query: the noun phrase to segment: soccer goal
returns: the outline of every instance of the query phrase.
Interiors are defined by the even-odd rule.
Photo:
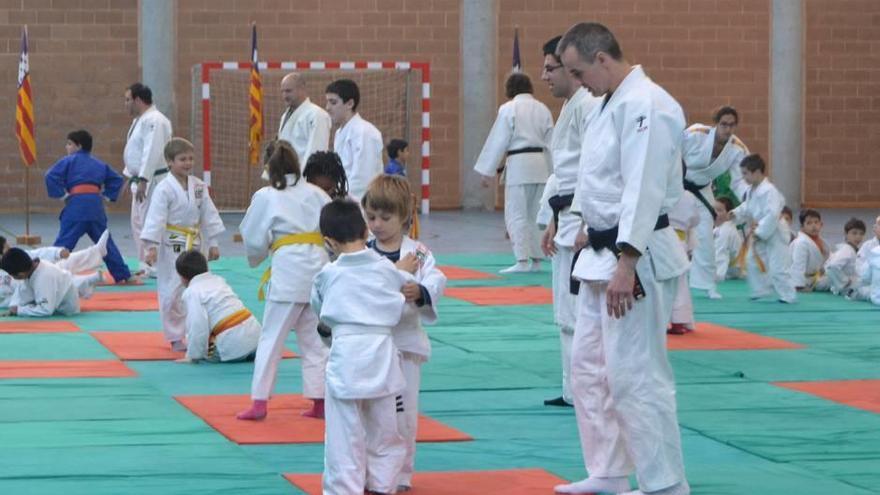
[[[323,107],[325,87],[335,79],[350,78],[358,84],[361,96],[358,112],[381,131],[385,144],[392,138],[408,140],[411,158],[407,166],[407,175],[420,200],[421,214],[428,214],[430,207],[430,68],[427,62],[319,61],[259,62],[263,90],[264,142],[275,137],[284,107],[279,88],[282,77],[292,71],[300,72],[313,102]],[[209,62],[194,65],[192,72],[193,87],[191,133],[202,163],[204,181],[211,186],[216,204],[220,210],[233,211],[246,209],[254,191],[266,184],[260,178],[261,168],[248,165],[248,138],[249,118],[248,99],[250,62]]]

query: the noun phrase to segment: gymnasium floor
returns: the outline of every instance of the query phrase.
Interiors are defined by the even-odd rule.
[[[221,493],[273,494],[302,493],[281,474],[319,473],[323,467],[321,443],[250,443],[259,426],[227,433],[245,444],[232,442],[183,405],[200,402],[216,405],[231,398],[190,396],[248,395],[252,364],[184,365],[165,360],[122,361],[98,340],[160,330],[157,311],[120,312],[92,311],[67,319],[79,329],[41,333],[9,333],[23,328],[0,328],[0,493],[132,494]],[[744,282],[724,283],[721,302],[695,296],[697,320],[705,324],[695,335],[670,338],[670,357],[677,377],[679,412],[688,478],[695,494],[728,495],[749,493],[844,494],[879,493],[880,466],[880,309],[865,303],[850,302],[825,294],[805,294],[795,306],[748,301]],[[541,400],[559,395],[558,337],[549,303],[549,273],[494,277],[510,261],[497,214],[442,213],[424,224],[425,239],[435,250],[441,265],[460,268],[440,306],[440,322],[429,329],[435,356],[423,369],[421,411],[436,422],[431,430],[441,438],[459,440],[462,434],[473,440],[419,443],[418,471],[494,471],[472,477],[460,474],[426,477],[422,487],[439,486],[441,491],[417,489],[412,494],[552,493],[553,477],[578,480],[584,475],[573,410],[543,407]],[[255,299],[260,270],[248,269],[238,246],[224,243],[225,258],[212,264],[259,317],[263,307]],[[271,406],[262,441],[295,441],[303,421],[294,421],[296,410]],[[132,376],[96,378],[1,378],[17,374],[45,374],[67,365],[58,361],[101,361],[104,373]],[[282,360],[276,391],[286,401],[301,389],[297,359]],[[99,299],[113,292],[132,292],[111,305],[127,305],[150,300],[140,293],[154,289],[154,281],[143,287],[99,289]],[[38,218],[35,230],[51,243],[56,223],[49,218]],[[126,232],[124,216],[111,219],[115,232]],[[120,239],[124,253],[130,254],[130,240]],[[56,361],[52,363],[13,363],[8,361]],[[296,478],[305,487],[315,479]],[[297,350],[293,336],[287,347]]]

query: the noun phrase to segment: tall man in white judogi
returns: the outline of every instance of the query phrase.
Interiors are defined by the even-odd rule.
[[[725,106],[717,110],[713,118],[715,127],[695,123],[685,131],[682,152],[687,169],[685,177],[685,185],[700,201],[700,222],[696,229],[696,246],[693,252],[693,263],[690,273],[690,287],[707,291],[710,298],[721,299],[716,287],[716,270],[713,234],[714,224],[714,196],[712,190],[712,182],[727,171],[731,173],[731,188],[741,201],[748,187],[742,179],[739,165],[743,158],[749,154],[748,148],[733,133],[738,123],[738,113],[733,107]]]
[[[542,78],[548,85],[553,97],[565,99],[553,131],[550,146],[554,180],[547,182],[544,197],[550,201],[541,207],[553,210],[553,219],[549,221],[541,240],[543,253],[552,257],[554,317],[559,328],[562,360],[562,397],[543,401],[545,405],[558,406],[572,406],[573,402],[570,385],[570,362],[572,337],[574,333],[576,297],[572,290],[571,272],[575,241],[578,231],[583,228],[581,216],[570,212],[577,180],[581,147],[589,116],[594,108],[602,101],[595,97],[567,72],[556,53],[560,35],[544,44],[544,62]]]
[[[565,68],[595,95],[606,95],[586,133],[580,159],[578,197],[588,229],[589,245],[582,251],[573,275],[582,281],[578,297],[578,313],[572,352],[572,385],[583,454],[590,478],[556,487],[557,494],[602,492],[639,494],[686,495],[690,492],[684,473],[676,411],[674,378],[666,353],[666,326],[669,321],[678,277],[688,269],[687,257],[665,215],[682,193],[681,136],[685,126],[684,112],[672,97],[646,76],[642,68],[627,63],[613,34],[600,23],[580,23],[569,29],[557,47]],[[628,477],[634,470],[641,490],[629,492]]]
[[[132,237],[134,240],[141,269],[151,275],[155,272],[144,262],[146,251],[141,235],[153,189],[168,173],[163,154],[164,148],[172,136],[172,127],[170,121],[153,104],[151,88],[139,83],[134,83],[125,91],[125,108],[133,120],[128,132],[124,153],[124,175],[129,179],[132,195],[131,218]]]
[[[304,169],[309,156],[316,151],[326,151],[329,146],[331,123],[330,115],[322,108],[311,101],[306,90],[305,82],[299,73],[289,73],[281,80],[281,96],[287,106],[279,121],[278,139],[288,141],[295,151],[300,164],[300,168]]]

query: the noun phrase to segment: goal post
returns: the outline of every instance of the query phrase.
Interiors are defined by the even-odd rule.
[[[275,136],[284,107],[279,88],[282,77],[293,70],[300,73],[313,102],[323,107],[325,87],[335,79],[348,78],[356,81],[360,90],[359,113],[381,131],[385,146],[393,138],[405,139],[409,144],[411,158],[407,166],[407,175],[420,202],[421,215],[430,212],[430,66],[428,62],[403,61],[260,61],[259,66],[262,78],[263,96],[264,143]],[[260,179],[261,167],[248,166],[248,130],[249,126],[248,97],[250,61],[221,62],[207,61],[192,67],[193,87],[191,135],[200,155],[204,181],[212,188],[218,208],[228,211],[246,209],[254,191],[266,184]]]

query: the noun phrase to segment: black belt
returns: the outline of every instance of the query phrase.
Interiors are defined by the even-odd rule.
[[[554,227],[558,230],[558,221],[561,211],[572,205],[574,194],[569,194],[565,195],[557,195],[549,198],[548,203],[553,212],[553,217]]]
[[[145,178],[138,176],[133,176],[129,178],[129,183],[136,184],[140,182],[149,182]],[[154,177],[159,176],[165,174],[169,172],[169,168],[163,168],[155,171],[153,175]]]
[[[520,154],[529,153],[543,153],[544,148],[540,147],[523,147],[525,148],[520,148],[512,150],[507,151],[507,155],[508,157]],[[505,166],[503,165],[497,169],[498,174],[504,171]]]
[[[711,215],[714,221],[717,216],[713,205],[709,204],[708,200],[702,194],[701,190],[708,186],[708,184],[701,186],[687,179],[683,179],[683,186],[685,190],[690,192],[707,208]]]
[[[154,172],[154,177],[160,175],[162,175],[169,172],[169,169],[167,168],[161,168],[163,169],[159,169]]]

